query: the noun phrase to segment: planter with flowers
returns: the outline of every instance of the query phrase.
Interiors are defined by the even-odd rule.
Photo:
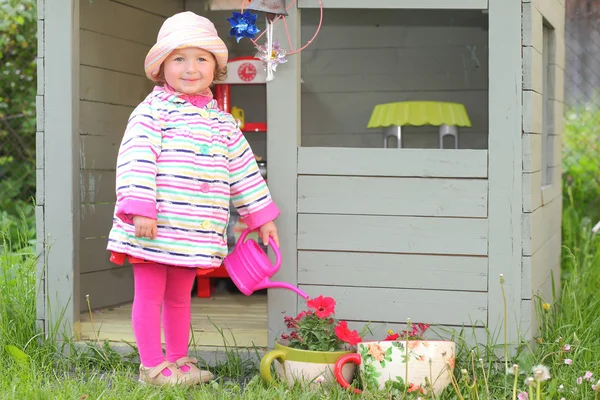
[[[260,374],[263,380],[270,383],[274,379],[271,373],[271,366],[274,366],[277,377],[286,382],[290,387],[297,381],[309,382],[312,386],[328,382],[336,382],[333,373],[335,364],[341,357],[356,352],[356,346],[362,339],[358,331],[349,329],[346,321],[339,321],[333,317],[335,310],[335,302],[333,298],[320,296],[307,302],[308,311],[303,311],[295,317],[285,316],[285,321],[290,332],[282,334],[281,338],[275,342],[274,349],[266,353],[260,361]],[[340,369],[340,374],[347,379],[352,379],[356,366],[351,363]]]
[[[408,329],[402,333],[388,332],[388,336],[383,341],[369,341],[358,343],[358,352],[341,357],[335,368],[336,379],[342,387],[346,388],[351,385],[342,372],[347,365],[360,365],[360,374],[363,389],[371,391],[381,390],[390,385],[409,393],[415,392],[439,395],[452,381],[456,346],[453,341],[435,340],[426,340],[423,336],[429,325],[419,323],[411,326],[409,320]],[[356,393],[360,393],[360,389],[353,389]]]

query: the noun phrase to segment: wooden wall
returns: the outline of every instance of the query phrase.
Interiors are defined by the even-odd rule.
[[[488,196],[487,151],[483,150],[369,149],[300,147],[298,156],[298,284],[311,296],[325,295],[334,297],[338,303],[337,317],[352,321],[353,325],[366,321],[373,321],[377,337],[385,334],[387,329],[400,327],[408,319],[447,326],[481,326],[487,323],[488,249]]]
[[[564,26],[565,0],[533,0],[523,2],[523,214],[523,249],[522,319],[524,323],[535,323],[534,296],[541,296],[544,302],[552,302],[552,288],[550,273],[554,274],[557,291],[560,283],[561,224],[562,215],[561,144],[563,129],[565,50]],[[554,29],[548,38],[548,30],[544,31],[544,24]]]
[[[106,250],[107,238],[112,222],[115,200],[115,170],[117,153],[128,118],[134,108],[152,89],[153,85],[145,76],[143,67],[145,55],[155,42],[157,34],[165,18],[183,10],[183,0],[93,0],[80,0],[80,115],[81,171],[79,184],[81,205],[80,220],[80,296],[81,310],[86,310],[85,296],[89,294],[93,309],[133,300],[133,282],[131,268],[116,266],[108,261],[109,254]]]
[[[460,148],[486,149],[488,142],[488,32],[487,15],[477,10],[333,9],[326,9],[324,23],[315,41],[301,53],[302,75],[302,147],[384,147],[380,129],[366,129],[371,113],[376,104],[399,101],[420,100],[449,101],[463,103],[467,109],[473,124],[472,128],[463,128],[460,133]],[[418,148],[439,148],[436,127],[406,127],[405,147]],[[319,9],[302,9],[302,43],[306,43],[314,34],[319,20]]]

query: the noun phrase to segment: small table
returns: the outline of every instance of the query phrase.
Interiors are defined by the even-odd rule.
[[[455,148],[458,149],[458,127],[471,127],[471,123],[466,109],[463,104],[449,102],[427,101],[407,101],[381,104],[375,106],[368,124],[366,128],[384,128],[383,134],[384,146],[387,149],[389,137],[397,137],[397,148],[403,147],[402,134],[402,126],[421,126],[426,125],[439,126],[439,143],[440,149],[443,149],[443,139],[447,134],[454,137]]]

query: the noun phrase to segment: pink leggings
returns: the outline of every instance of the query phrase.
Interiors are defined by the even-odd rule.
[[[190,332],[191,304],[191,292],[196,273],[196,268],[173,267],[160,264],[149,263],[147,264],[133,264],[134,280],[134,287],[135,291],[132,312],[132,323],[142,365],[146,367],[154,367],[165,361],[162,349],[161,336],[161,305],[162,307],[162,318],[166,348],[166,360],[173,363],[180,358],[188,355],[188,345]]]

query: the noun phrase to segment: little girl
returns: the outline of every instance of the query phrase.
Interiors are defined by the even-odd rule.
[[[227,229],[230,199],[249,229],[258,229],[265,245],[271,237],[279,245],[276,227],[273,221],[279,214],[260,172],[250,147],[230,114],[219,110],[209,88],[213,82],[225,77],[228,52],[213,24],[207,19],[190,12],[183,12],[168,18],[159,31],[157,42],[148,53],[145,62],[146,76],[158,85],[131,114],[118,154],[116,176],[116,208],[107,248],[111,253],[111,261],[122,265],[126,257],[133,266],[135,292],[132,313],[132,324],[140,356],[140,382],[156,385],[175,384],[190,385],[214,379],[212,374],[196,367],[197,360],[188,356],[191,292],[197,268],[209,269],[219,267],[227,253]],[[161,306],[166,352],[164,356],[161,344]]]

